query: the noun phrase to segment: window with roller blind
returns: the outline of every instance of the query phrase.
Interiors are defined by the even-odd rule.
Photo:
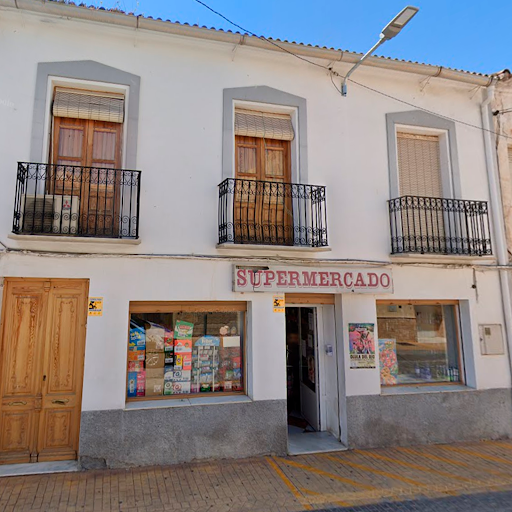
[[[397,134],[397,148],[400,196],[409,195],[427,197],[434,197],[438,198],[443,197],[441,171],[440,146],[439,135],[421,135],[399,132]]]
[[[397,132],[397,150],[400,196],[414,196],[408,201],[415,206],[406,212],[402,227],[404,239],[413,245],[427,243],[442,252],[446,243],[445,236],[444,216],[442,205],[439,201],[424,198],[443,198],[440,140],[438,135],[416,134]]]
[[[119,174],[113,170],[121,168],[122,156],[122,131],[124,119],[124,95],[56,87],[52,105],[52,139],[50,151],[50,163],[57,165],[51,179],[47,184],[50,193],[69,197],[71,202],[78,204],[81,234],[114,234],[118,230],[119,204]]]

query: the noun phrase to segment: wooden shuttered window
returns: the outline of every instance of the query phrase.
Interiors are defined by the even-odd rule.
[[[398,132],[397,137],[397,146],[400,192],[400,196],[407,195],[442,198],[443,197],[442,188],[440,155],[440,146],[439,137],[435,135],[418,135]]]
[[[123,123],[124,119],[124,96],[120,94],[76,90],[57,87],[55,93],[52,112],[54,117],[61,117],[77,119],[83,119],[119,123]]]
[[[235,177],[237,178],[234,205],[235,238],[244,242],[263,243],[278,243],[284,245],[293,244],[293,215],[291,187],[291,142],[295,137],[290,115],[239,109],[235,109]]]
[[[397,137],[397,147],[400,196],[414,196],[406,201],[407,207],[402,214],[402,227],[403,243],[405,247],[412,248],[418,252],[422,252],[422,247],[426,246],[431,248],[436,252],[444,252],[446,243],[445,234],[445,219],[442,200],[424,199],[422,198],[443,198],[440,156],[440,141],[438,135],[420,135],[398,132]]]

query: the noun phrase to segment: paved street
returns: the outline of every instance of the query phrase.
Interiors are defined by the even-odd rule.
[[[3,478],[0,482],[0,511],[105,511],[142,512],[181,510],[219,512],[326,511],[375,512],[388,511],[407,512],[512,511],[512,441],[489,442],[341,452],[293,457],[271,457],[198,463],[167,467],[135,468],[128,470],[99,470],[76,473]]]

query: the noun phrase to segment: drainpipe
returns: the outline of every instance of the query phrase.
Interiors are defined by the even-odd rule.
[[[508,253],[505,230],[505,224],[502,206],[497,155],[496,135],[494,131],[491,103],[494,98],[495,89],[495,85],[491,84],[486,90],[487,98],[481,103],[481,110],[483,129],[487,172],[489,180],[489,186],[491,205],[491,215],[494,228],[494,245],[499,266],[504,266],[508,265]],[[499,269],[500,284],[505,325],[505,336],[507,341],[509,358],[512,377],[512,301],[510,281],[507,270]]]

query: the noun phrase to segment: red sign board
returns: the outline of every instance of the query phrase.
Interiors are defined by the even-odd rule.
[[[357,268],[341,268],[337,269],[302,267],[270,267],[263,269],[259,267],[242,267],[234,265],[234,291],[241,292],[293,292],[338,293],[368,293],[377,294],[394,292],[391,269]]]

